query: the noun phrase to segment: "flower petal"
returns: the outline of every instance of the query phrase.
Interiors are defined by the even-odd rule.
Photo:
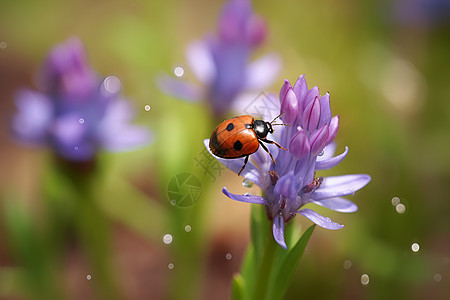
[[[319,98],[317,97],[307,105],[303,113],[302,118],[302,128],[303,128],[308,131],[312,131],[316,129],[319,123],[320,117],[320,105]]]
[[[99,135],[99,138],[104,148],[110,151],[131,151],[146,145],[152,140],[152,136],[147,129],[143,127],[130,125],[124,126],[115,126],[106,131],[102,131]]]
[[[349,175],[326,177],[323,180],[319,188],[316,189],[311,195],[311,200],[320,200],[337,197],[349,195],[360,189],[369,183],[371,179],[370,175],[364,174],[353,174]]]
[[[151,140],[152,136],[146,128],[132,125],[129,122],[134,118],[134,111],[129,102],[122,100],[117,100],[110,103],[107,107],[102,120],[97,124],[97,136],[102,146],[109,151],[130,151],[148,144]]]
[[[241,169],[244,164],[244,158],[228,159],[218,157],[214,155],[211,151],[209,147],[209,139],[205,139],[204,144],[209,153],[218,161],[226,167],[237,174]],[[241,173],[241,177],[242,176],[262,188],[263,188],[260,179],[260,174],[258,168],[249,160],[244,169]]]
[[[266,37],[267,33],[267,26],[265,20],[259,16],[255,15],[252,15],[247,21],[245,28],[246,37],[245,38],[250,44],[251,45],[255,47],[259,45],[263,42]]]
[[[325,124],[330,124],[331,116],[330,99],[328,91],[324,96],[320,97],[319,102],[320,100],[320,110],[321,108],[320,116],[319,127],[321,127]]]
[[[289,147],[289,151],[292,155],[292,156],[298,160],[302,159],[303,158],[310,153],[310,145],[307,137],[305,131],[301,129],[298,133],[296,133],[290,142]]]
[[[339,116],[336,116],[332,118],[329,125],[329,134],[327,142],[327,144],[330,144],[335,138],[337,134],[337,132],[339,128]]]
[[[316,130],[312,133],[310,137],[311,155],[316,156],[321,153],[325,146],[328,138],[328,134],[329,132],[327,123],[326,125],[325,123],[322,127]]]
[[[12,129],[16,136],[24,142],[29,143],[40,143],[44,141],[51,122],[52,121],[53,109],[51,101],[47,96],[38,92],[34,92],[30,90],[22,90],[17,94],[15,102],[18,109],[18,113],[14,117],[12,121]]]
[[[185,100],[194,102],[199,101],[202,97],[202,90],[198,86],[176,79],[171,77],[167,75],[164,75],[159,77],[156,81],[158,88],[165,93],[178,98]]]
[[[300,103],[301,101],[303,106],[302,106],[305,111],[306,109],[306,108],[310,103],[314,101],[315,98],[319,98],[320,97],[319,88],[316,86],[306,92],[303,99],[299,99]],[[298,94],[297,97],[298,99]]]
[[[282,117],[284,122],[288,124],[293,124],[297,117],[299,113],[299,109],[298,102],[297,98],[292,88],[289,88],[286,93],[284,98],[281,99],[281,112],[285,114]]]
[[[344,198],[338,197],[335,198],[327,199],[316,201],[312,201],[312,203],[325,207],[332,210],[344,213],[350,213],[355,212],[358,210],[358,206],[356,204],[349,200]]]
[[[88,137],[88,128],[86,123],[82,124],[79,122],[81,115],[76,112],[59,116],[58,118],[54,120],[54,123],[51,130],[56,145],[61,146],[65,148],[72,148],[80,144],[85,142]]]
[[[247,194],[242,195],[234,194],[229,192],[225,186],[222,190],[223,194],[224,194],[231,199],[237,201],[255,204],[261,204],[265,205],[266,204],[266,200],[264,197],[260,196],[253,195]]]
[[[280,56],[276,54],[268,54],[252,62],[247,66],[245,79],[246,81],[244,88],[246,89],[258,91],[264,90],[266,88],[276,79],[281,69],[281,65],[282,65]]]
[[[274,192],[279,195],[282,195],[289,199],[295,199],[297,190],[296,185],[297,177],[293,175],[293,171],[292,171],[287,174],[279,178],[274,188]]]
[[[208,85],[215,76],[216,70],[213,58],[209,49],[208,44],[202,41],[196,41],[188,46],[186,52],[187,61],[191,70],[200,82],[205,85]]]
[[[222,9],[219,20],[218,25],[219,34],[222,39],[229,43],[236,42],[244,42],[242,40],[245,36],[245,29],[247,23],[253,12],[252,7],[250,1],[245,1],[235,0],[226,2]]]
[[[314,211],[310,209],[302,209],[297,212],[297,213],[306,217],[316,224],[324,228],[332,230],[336,230],[340,229],[344,227],[344,225],[339,224],[332,221],[331,222],[331,218],[325,217]]]
[[[235,102],[234,100],[232,104],[232,108],[238,115],[246,114],[251,115],[260,119],[268,121],[272,120],[280,114],[280,102],[276,95],[272,93],[262,92],[258,94],[254,93],[242,93],[237,96]],[[276,134],[279,130],[276,129],[274,133]]]
[[[276,214],[273,220],[273,235],[275,240],[282,248],[286,250],[287,248],[284,235],[285,227],[285,223],[283,218],[281,214]]]
[[[300,75],[298,79],[294,85],[293,89],[299,102],[299,106],[300,110],[303,110],[304,108],[303,104],[304,100],[304,98],[308,92],[308,88],[305,77],[304,75]]]
[[[124,124],[129,122],[133,120],[135,115],[135,111],[130,102],[123,99],[119,99],[121,100],[116,100],[108,102],[108,104],[105,109],[106,109],[104,113],[103,117],[101,121],[102,126],[108,127],[113,126],[118,123]]]
[[[317,160],[315,167],[316,170],[322,170],[329,169],[337,165],[347,156],[349,149],[346,145],[344,152],[343,153],[339,155],[328,159],[322,160]],[[334,144],[329,144],[332,145]],[[328,146],[325,148],[326,149]]]
[[[325,147],[322,154],[319,154],[318,158],[317,156],[317,161],[321,161],[326,160],[332,158],[336,150],[336,143],[332,142],[326,146]]]
[[[282,101],[283,98],[285,98],[287,93],[290,88],[292,88],[291,84],[290,84],[289,80],[285,79],[284,78],[284,82],[280,90],[279,95],[279,101]]]

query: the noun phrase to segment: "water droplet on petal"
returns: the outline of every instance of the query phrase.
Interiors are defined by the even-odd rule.
[[[168,267],[171,271],[174,267],[174,264],[173,263],[170,263],[169,262]]]
[[[150,111],[151,108],[150,105],[145,105],[145,107],[144,107],[146,111]]]
[[[166,244],[168,244],[172,243],[173,239],[172,235],[170,234],[165,234],[163,238],[163,242]]]
[[[244,197],[245,196],[247,197],[251,195],[248,193],[244,193]]]
[[[363,274],[361,277],[361,283],[364,285],[368,285],[370,280],[369,276],[367,274]]]
[[[191,230],[191,226],[190,225],[186,225],[185,227],[185,231],[188,232],[192,231]]]
[[[344,269],[350,269],[352,265],[352,262],[349,260],[345,260],[343,264]]]
[[[412,251],[414,252],[418,252],[420,248],[419,244],[417,243],[413,243],[411,246]]]
[[[180,77],[184,74],[184,70],[183,68],[178,66],[178,68],[177,66],[174,70],[174,74],[178,77]]]
[[[253,186],[253,182],[245,178],[242,183],[243,186],[247,188],[251,188]]]
[[[395,206],[395,208],[397,212],[397,213],[402,214],[406,211],[406,209],[405,205],[401,204],[399,204]]]
[[[324,154],[324,150],[323,150],[317,155],[319,156],[323,156]]]
[[[396,205],[400,204],[400,198],[398,197],[393,197],[391,201],[391,202],[393,206],[398,206]]]
[[[227,253],[225,256],[225,257],[227,260],[231,260],[232,258],[232,257],[231,253]]]

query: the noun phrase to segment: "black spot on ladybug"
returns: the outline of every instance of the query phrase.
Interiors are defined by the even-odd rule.
[[[212,134],[210,140],[210,147],[215,149],[219,148],[220,145],[218,140],[217,137],[217,131],[215,130]]]
[[[233,123],[229,123],[226,128],[227,131],[232,131],[234,128],[234,124]]]
[[[243,145],[239,140],[235,142],[233,146],[233,147],[236,151],[240,151],[242,149]]]

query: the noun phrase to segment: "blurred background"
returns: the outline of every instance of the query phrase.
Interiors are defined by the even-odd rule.
[[[185,50],[189,43],[215,31],[223,1],[190,0],[186,1],[43,1],[0,1],[0,109],[1,113],[0,150],[0,299],[51,299],[49,295],[62,299],[111,299],[105,290],[112,290],[116,299],[229,299],[232,274],[237,272],[249,241],[249,205],[232,201],[220,192],[225,185],[234,192],[258,193],[258,189],[243,187],[241,177],[220,167],[209,173],[199,161],[205,162],[203,141],[219,122],[211,116],[205,102],[191,103],[161,93],[154,81],[162,74],[172,74],[178,66],[184,69],[183,78],[193,78],[186,64]],[[336,140],[339,154],[349,145],[350,153],[341,164],[320,176],[353,173],[366,173],[372,176],[371,184],[349,198],[360,206],[357,213],[346,215],[319,209],[321,213],[346,226],[343,230],[333,231],[316,228],[285,299],[450,299],[450,158],[448,151],[450,144],[450,2],[445,0],[348,1],[263,1],[253,2],[254,11],[267,21],[268,37],[251,57],[277,51],[284,62],[277,79],[265,92],[278,93],[284,78],[294,82],[300,74],[305,74],[310,87],[318,85],[322,93],[330,92],[332,113],[340,115],[340,128]],[[90,64],[103,78],[110,75],[120,77],[123,95],[136,107],[136,124],[147,127],[156,135],[153,143],[132,152],[98,154],[100,175],[96,177],[93,201],[98,209],[95,218],[74,213],[67,182],[62,182],[50,150],[44,147],[26,147],[15,141],[10,129],[10,121],[15,112],[14,97],[19,88],[37,89],[36,75],[50,48],[74,36],[83,41]],[[183,207],[171,204],[171,181],[181,178],[193,175],[199,192],[193,196],[194,204]],[[91,249],[64,220],[73,218],[90,230],[107,235],[101,249]],[[108,280],[100,280],[91,251],[108,254]],[[49,222],[52,204],[45,197],[49,194],[63,196],[60,218]],[[54,227],[65,228],[62,236],[47,234]],[[295,218],[305,230],[310,222],[303,218]],[[55,292],[43,291],[42,285]]]

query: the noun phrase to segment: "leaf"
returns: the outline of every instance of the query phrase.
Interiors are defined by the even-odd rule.
[[[244,298],[242,299],[248,299],[250,296],[250,292],[251,290],[252,292],[255,281],[255,274],[257,267],[255,255],[254,248],[253,244],[250,244],[247,249],[243,260],[241,264],[241,271],[239,275],[242,276],[242,277],[245,282]]]
[[[268,221],[263,207],[259,205],[252,205],[250,225],[251,229],[251,242],[247,249],[245,256],[241,265],[241,274],[240,274],[245,282],[245,288],[243,296],[243,299],[249,299],[254,288],[256,273],[262,257],[266,243],[266,238],[269,228],[267,225]]]
[[[271,300],[276,299],[282,299],[288,287],[296,269],[301,259],[305,249],[312,234],[315,227],[315,225],[313,225],[307,229],[302,236],[291,250],[286,250],[288,251],[284,258],[276,265],[271,275],[268,292],[266,298]]]
[[[255,256],[256,264],[257,266],[261,259],[266,243],[266,239],[268,232],[270,228],[267,223],[268,222],[264,207],[260,205],[252,205],[251,212],[251,222],[250,226],[251,232],[251,241],[254,247]]]
[[[237,274],[233,276],[232,283],[232,292],[231,299],[234,300],[242,300],[246,299],[244,297],[245,288],[246,286],[245,281],[241,274]]]

